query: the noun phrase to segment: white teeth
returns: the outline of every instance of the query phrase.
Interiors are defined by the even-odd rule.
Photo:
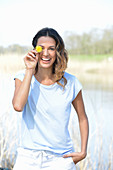
[[[51,60],[49,59],[51,58],[42,58],[42,60],[47,61]]]

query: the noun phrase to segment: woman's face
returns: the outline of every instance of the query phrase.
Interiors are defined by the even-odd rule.
[[[41,46],[43,50],[42,51],[39,56],[38,63],[38,68],[41,67],[41,68],[45,68],[52,69],[53,63],[55,62],[56,56],[56,43],[54,39],[48,36],[43,36],[39,38],[37,44],[37,45]]]

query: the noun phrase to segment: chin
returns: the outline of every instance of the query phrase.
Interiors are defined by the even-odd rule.
[[[42,64],[40,64],[39,67],[41,68],[48,69],[52,68],[52,65]]]
[[[53,67],[53,63],[55,62],[47,62],[49,63],[41,61],[40,60],[39,67],[48,69]]]

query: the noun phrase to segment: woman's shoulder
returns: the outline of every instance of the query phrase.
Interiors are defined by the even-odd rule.
[[[25,68],[24,70],[20,70],[15,74],[14,79],[16,79],[16,78],[22,81],[25,75]]]
[[[67,84],[73,86],[74,85],[82,87],[82,85],[78,78],[76,76],[69,73],[65,72],[64,76],[67,80]]]
[[[64,76],[67,80],[74,80],[78,78],[74,75],[67,72],[66,73],[65,71]]]

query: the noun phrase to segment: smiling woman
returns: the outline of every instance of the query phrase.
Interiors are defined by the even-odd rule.
[[[67,82],[63,75],[64,75],[64,71],[67,67],[68,58],[67,53],[65,48],[64,43],[62,39],[56,31],[52,29],[45,28],[38,32],[33,39],[32,44],[34,48],[38,45],[40,45],[42,47],[43,51],[44,52],[40,54],[42,55],[39,57],[39,62],[40,60],[40,58],[41,57],[42,57],[41,60],[43,60],[42,64],[46,63],[45,67],[52,66],[52,72],[54,75],[54,81],[55,81],[63,87],[65,87],[66,82]],[[36,73],[37,73],[40,61],[39,63],[38,61],[35,69]],[[62,77],[64,81],[63,84],[59,82]]]
[[[15,77],[15,90],[13,100],[13,106],[16,111],[22,111],[22,115],[21,144],[18,150],[18,154],[14,170],[30,170],[28,169],[35,170],[75,170],[75,164],[85,158],[87,153],[88,129],[88,120],[86,115],[83,101],[82,96],[82,86],[78,79],[75,76],[65,72],[67,65],[68,58],[63,41],[59,34],[54,29],[50,28],[44,28],[37,33],[33,39],[32,44],[33,44],[34,50],[31,51],[25,56],[24,61],[26,66],[26,70],[18,73]],[[80,127],[81,139],[81,152],[75,152],[70,134],[68,128],[72,104],[77,113]],[[38,52],[36,50],[36,46],[42,47],[42,51]]]

